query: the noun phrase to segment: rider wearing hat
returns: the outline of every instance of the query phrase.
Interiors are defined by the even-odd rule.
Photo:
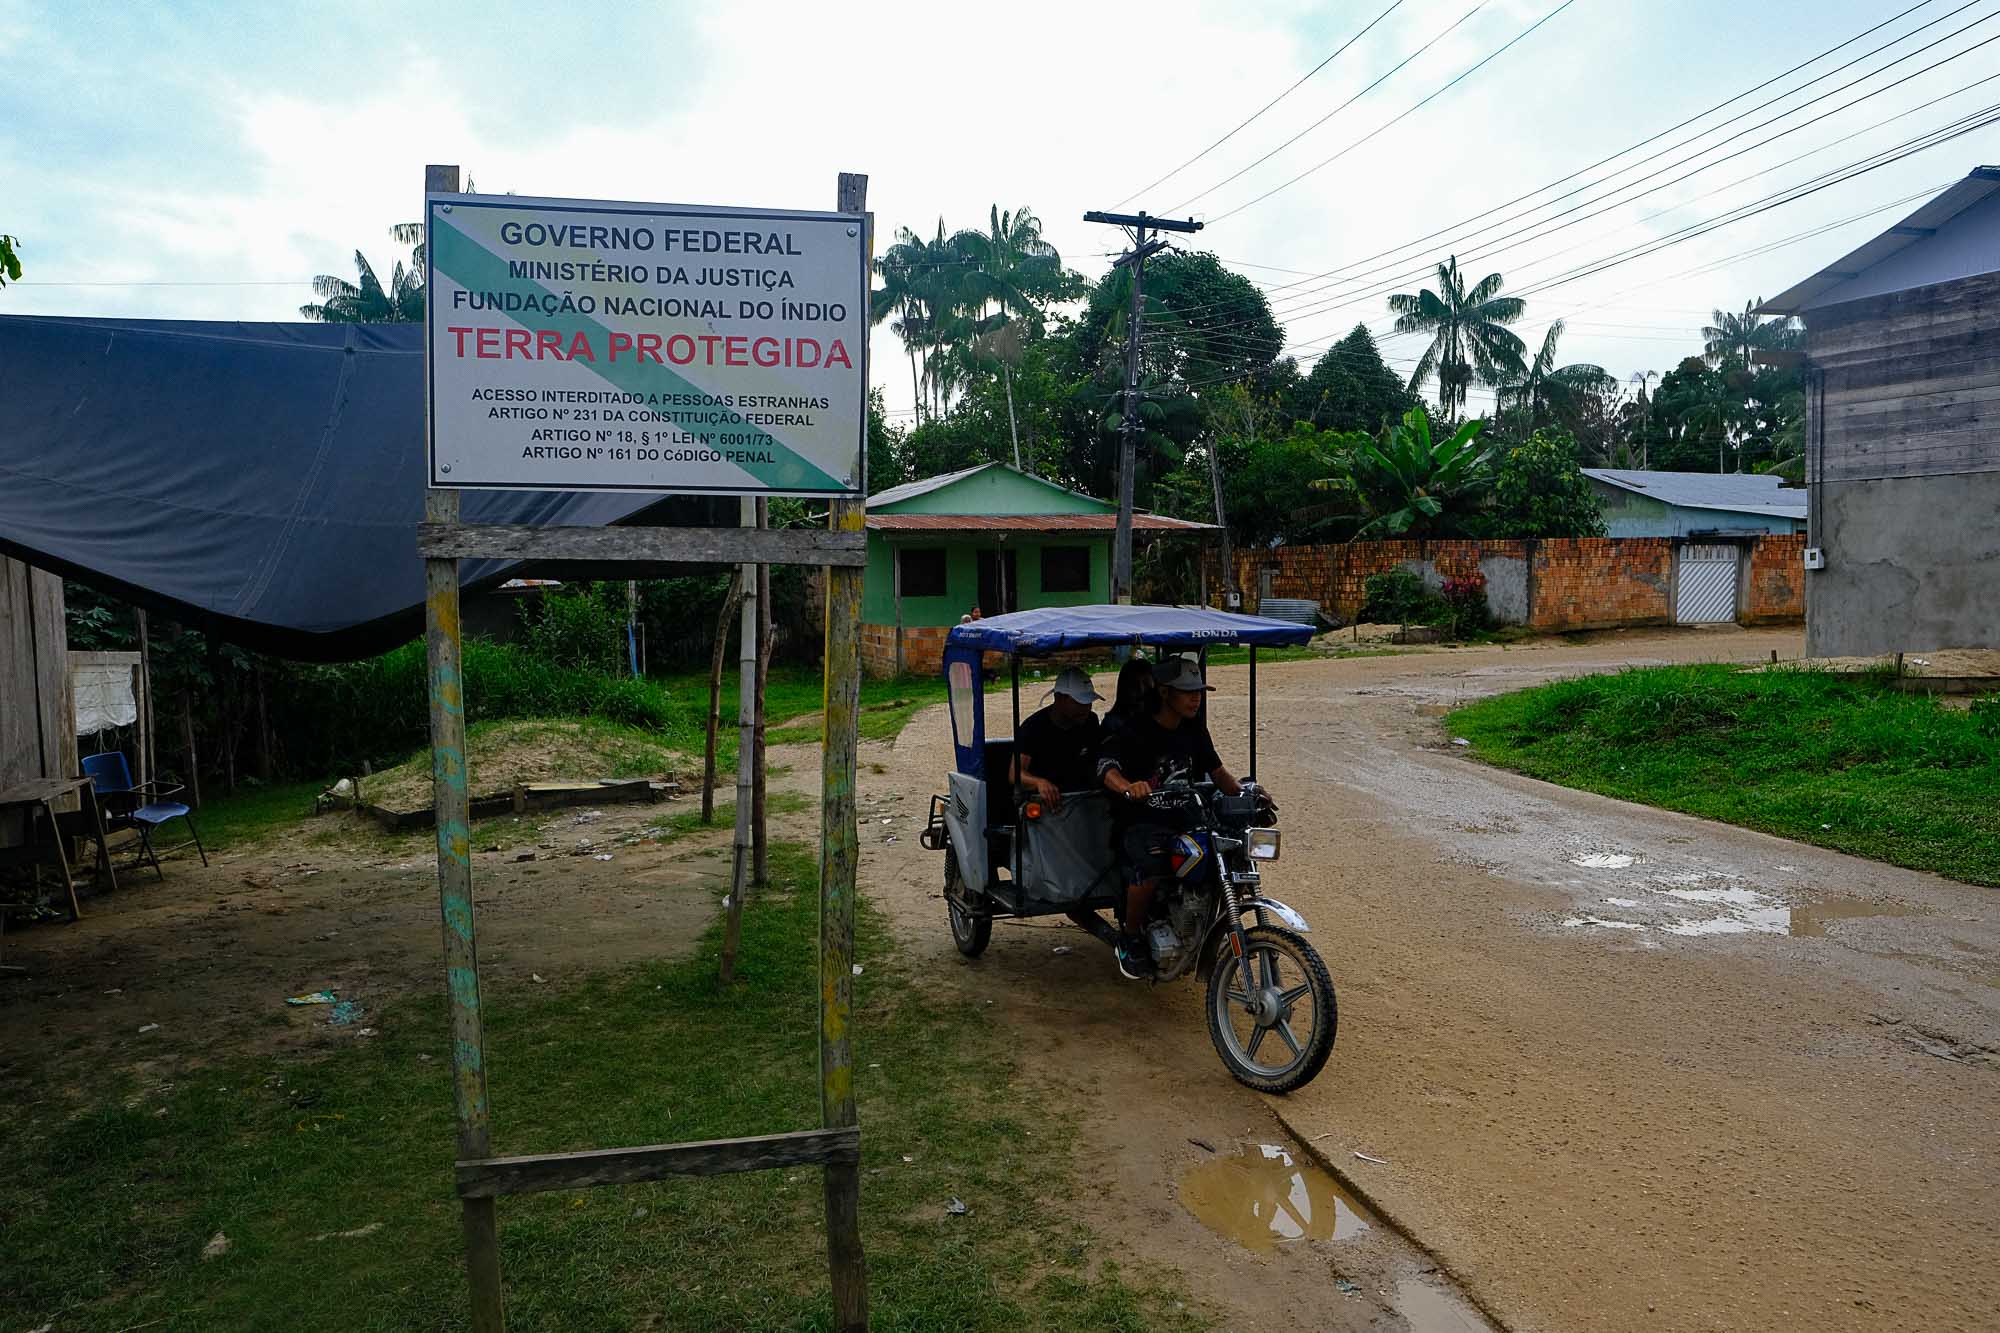
[[[1062,791],[1086,791],[1095,788],[1100,724],[1090,705],[1102,698],[1094,689],[1086,672],[1072,666],[1058,674],[1049,704],[1021,722],[1015,740],[1012,774],[1016,787],[1030,791],[1052,807],[1060,807]]]
[[[1146,801],[1163,781],[1179,777],[1197,779],[1207,775],[1226,795],[1240,792],[1238,781],[1223,766],[1200,714],[1208,687],[1196,662],[1181,656],[1159,662],[1153,673],[1159,694],[1158,706],[1151,714],[1138,717],[1106,741],[1097,769],[1102,784],[1111,794],[1117,842],[1127,881],[1123,929],[1116,952],[1121,973],[1132,980],[1150,978],[1156,971],[1144,934],[1148,906],[1162,879],[1172,873],[1171,853],[1179,834],[1145,806]]]

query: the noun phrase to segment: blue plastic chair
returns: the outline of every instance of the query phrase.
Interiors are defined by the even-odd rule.
[[[123,752],[111,751],[83,758],[82,765],[105,816],[106,831],[129,828],[139,831],[142,850],[140,860],[151,864],[159,878],[165,879],[151,839],[152,831],[177,817],[185,821],[204,866],[209,865],[188,805],[166,799],[185,790],[182,786],[163,787],[157,782],[134,784]]]

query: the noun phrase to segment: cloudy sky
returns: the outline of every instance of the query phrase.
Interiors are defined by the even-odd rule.
[[[29,277],[0,294],[0,312],[294,319],[316,272],[350,273],[357,246],[385,273],[399,253],[387,229],[418,216],[425,162],[461,163],[481,191],[729,205],[831,208],[837,170],[866,171],[879,234],[983,224],[990,205],[1032,208],[1070,264],[1095,277],[1121,243],[1116,230],[1081,222],[1086,209],[1140,208],[1207,221],[1196,243],[1265,287],[1303,364],[1360,320],[1387,332],[1383,292],[1410,289],[1447,252],[1528,297],[1531,342],[1551,318],[1568,319],[1562,359],[1597,361],[1623,378],[1697,352],[1705,312],[1774,294],[1885,227],[1976,164],[2000,161],[2000,127],[1989,126],[1843,181],[1841,173],[2000,102],[2000,0],[1683,0],[1438,0],[1155,4],[737,3],[567,6],[522,3],[138,4],[0,2],[0,230],[19,236]],[[1825,189],[1646,256],[1628,255],[1825,176]],[[909,380],[885,327],[874,348],[892,408],[908,409]],[[1769,80],[1769,85],[1605,165],[1583,170]],[[1190,165],[1192,159],[1303,77],[1304,83]],[[1384,352],[1405,369],[1420,347],[1403,337]],[[1305,77],[1373,19],[1367,34]]]

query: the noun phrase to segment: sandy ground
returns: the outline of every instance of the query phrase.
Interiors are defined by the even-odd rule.
[[[1087,1211],[1104,1238],[1101,1256],[1179,1270],[1227,1326],[1462,1333],[1482,1326],[1458,1291],[1509,1330],[2000,1328],[1992,1096],[2000,1089],[2000,899],[1981,889],[1547,786],[1469,762],[1436,717],[1450,704],[1566,674],[1668,660],[1766,660],[1801,648],[1796,631],[1608,634],[1585,642],[1266,665],[1260,773],[1284,804],[1285,857],[1266,878],[1312,925],[1341,990],[1340,1043],[1310,1088],[1280,1100],[1251,1095],[1226,1076],[1203,1028],[1193,983],[1150,988],[1117,979],[1106,953],[1082,931],[1051,921],[1001,925],[976,963],[953,950],[938,897],[941,858],[916,841],[927,798],[949,765],[948,723],[941,707],[920,715],[893,746],[863,747],[863,890],[889,914],[909,957],[1019,1036],[1024,1065],[1088,1109],[1077,1127]],[[169,879],[87,901],[84,926],[8,932],[7,961],[35,974],[0,984],[0,1085],[29,1043],[63,1048],[58,1063],[110,1061],[166,1079],[207,1044],[308,1046],[357,1038],[307,1011],[276,1011],[283,994],[335,986],[364,1002],[437,984],[437,907],[426,843],[388,852],[380,839],[222,857],[211,873],[170,862]],[[490,991],[691,944],[726,873],[726,831],[662,845],[644,839],[657,809],[606,807],[599,820],[575,826],[571,811],[495,839],[505,850],[478,854],[481,969]],[[1293,1154],[1301,1179],[1266,1177],[1243,1239],[1282,1208],[1311,1238],[1328,1232],[1330,1197],[1306,1172],[1308,1154],[1323,1160],[1363,1212],[1340,1215],[1334,1239],[1301,1239],[1260,1252],[1199,1222],[1188,1208],[1206,1169],[1244,1146]],[[1245,749],[1241,667],[1217,670],[1216,734],[1226,756]],[[817,752],[779,756],[792,772],[773,785],[810,790]],[[811,836],[817,814],[779,820],[779,836]],[[562,855],[583,836],[613,861]]]
[[[2000,900],[1990,891],[1521,779],[1470,763],[1438,727],[1446,706],[1537,681],[1633,663],[1797,657],[1797,631],[1608,634],[1593,642],[1278,664],[1263,668],[1260,772],[1284,806],[1285,852],[1266,888],[1305,913],[1341,987],[1341,1037],[1330,1064],[1313,1086],[1270,1104],[1287,1127],[1432,1254],[1482,1308],[1508,1329],[1988,1329],[2000,1326],[2000,1236],[1991,1109],[2000,1078]],[[1319,1274],[1238,1254],[1216,1268],[1168,1202],[1184,1140],[1240,1102],[1205,1039],[1195,986],[1146,988],[1115,980],[1102,951],[1074,929],[1002,925],[986,958],[968,965],[953,953],[936,896],[937,859],[906,840],[868,850],[871,885],[944,976],[984,997],[1052,1062],[1071,1061],[1115,1111],[1109,1174],[1161,1199],[1146,1215],[1199,1284],[1244,1272],[1275,1288],[1270,1301],[1238,1300],[1244,1315],[1318,1314],[1311,1327],[1349,1327],[1327,1279],[1349,1261],[1341,1243],[1310,1245]],[[903,734],[886,785],[915,801],[947,761],[944,716],[934,710]],[[1244,750],[1242,669],[1220,669],[1215,731],[1226,756]],[[1366,1304],[1393,1288],[1394,1262],[1367,1275]]]

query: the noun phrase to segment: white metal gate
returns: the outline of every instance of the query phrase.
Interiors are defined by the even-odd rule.
[[[1683,544],[1678,548],[1675,617],[1677,623],[1692,624],[1733,622],[1736,618],[1739,548],[1732,544]]]

